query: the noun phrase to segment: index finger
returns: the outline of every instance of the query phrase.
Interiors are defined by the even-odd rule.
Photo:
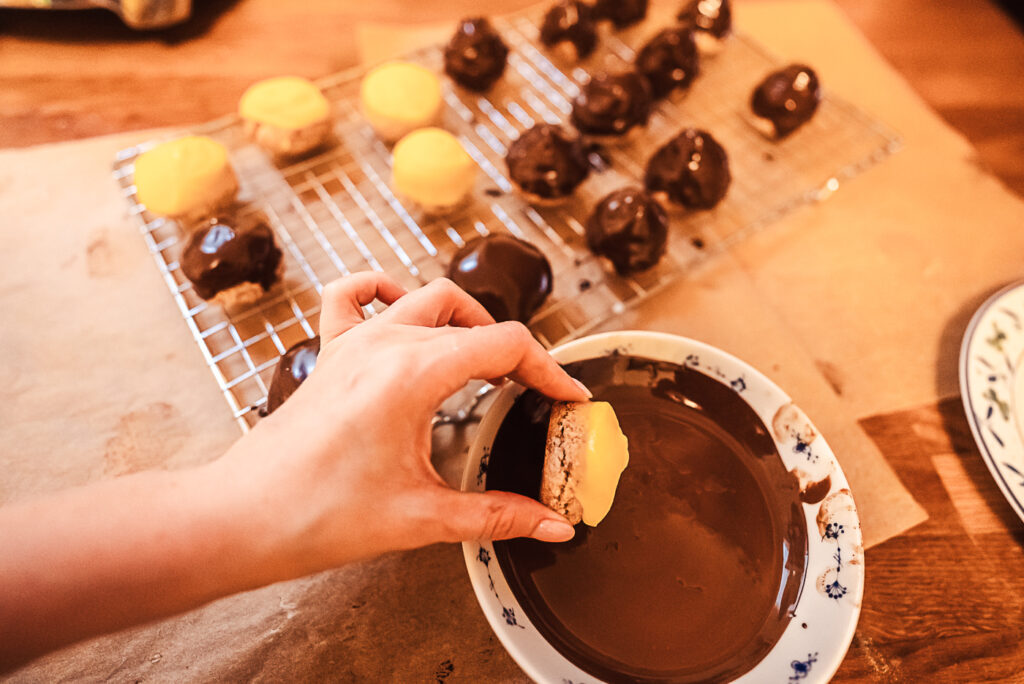
[[[425,386],[436,388],[437,396],[433,397],[439,404],[472,379],[488,380],[493,378],[508,377],[553,399],[568,401],[585,401],[592,396],[582,384],[568,375],[520,322],[504,322],[467,329],[455,329],[450,333],[429,342],[435,363],[430,364],[430,381]]]
[[[439,327],[450,325],[467,328],[494,323],[494,319],[481,304],[464,290],[447,278],[439,278],[410,293],[386,312],[385,317],[397,323],[430,327]]]

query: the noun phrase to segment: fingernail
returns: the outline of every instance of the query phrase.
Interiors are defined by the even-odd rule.
[[[574,529],[571,525],[564,521],[547,519],[540,522],[531,535],[536,540],[547,542],[563,542],[571,540],[574,536]]]
[[[581,391],[585,393],[588,398],[592,398],[593,396],[592,392],[580,381],[574,378],[570,378]]]

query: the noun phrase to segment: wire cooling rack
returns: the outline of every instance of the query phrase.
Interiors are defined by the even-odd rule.
[[[532,207],[514,193],[503,164],[507,145],[535,122],[564,123],[587,72],[613,71],[629,64],[646,28],[604,38],[598,52],[582,64],[565,63],[539,46],[536,18],[522,15],[494,22],[510,48],[508,70],[486,98],[445,84],[443,126],[456,134],[483,171],[469,203],[452,215],[427,218],[404,206],[389,188],[390,154],[357,110],[361,70],[350,70],[318,81],[334,108],[335,143],[314,157],[282,166],[244,138],[238,117],[228,116],[193,130],[226,144],[240,182],[239,212],[263,211],[286,255],[285,281],[254,306],[230,311],[200,299],[180,269],[182,232],[175,222],[151,215],[137,200],[133,181],[134,159],[159,141],[145,143],[119,152],[113,173],[170,292],[241,428],[245,431],[257,420],[277,358],[290,346],[317,333],[321,288],[340,275],[367,269],[386,271],[408,287],[416,287],[444,274],[452,254],[474,236],[504,231],[534,243],[547,254],[554,272],[554,294],[529,324],[536,337],[549,347],[586,332],[686,274],[689,267],[768,225],[794,208],[827,198],[842,183],[899,149],[900,136],[850,104],[828,93],[814,118],[790,138],[778,143],[764,139],[746,118],[752,88],[780,63],[753,41],[743,36],[731,36],[718,54],[702,59],[701,74],[687,93],[677,93],[658,105],[648,125],[621,142],[592,150],[595,172],[562,208]],[[733,180],[725,200],[712,211],[673,214],[668,252],[655,269],[624,279],[586,249],[582,225],[595,203],[611,190],[642,183],[644,165],[655,149],[688,125],[708,129],[728,151]],[[407,57],[441,73],[442,51],[435,46]]]

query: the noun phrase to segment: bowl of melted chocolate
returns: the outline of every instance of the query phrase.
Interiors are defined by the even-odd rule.
[[[837,669],[853,636],[863,589],[863,550],[857,513],[846,479],[824,439],[784,392],[752,367],[718,349],[683,337],[647,332],[616,332],[576,340],[551,352],[570,374],[588,385],[597,400],[610,402],[629,441],[630,463],[622,475],[610,513],[597,526],[577,525],[575,539],[558,545],[525,539],[465,542],[464,553],[474,591],[495,633],[522,669],[536,681],[672,682],[826,681]],[[470,491],[503,490],[538,499],[551,400],[534,391],[511,385],[503,389],[482,421],[470,453],[463,488]]]

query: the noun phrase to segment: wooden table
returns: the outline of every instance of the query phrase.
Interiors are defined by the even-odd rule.
[[[427,21],[481,11],[478,0],[422,0],[411,6],[398,0],[375,2],[371,8],[323,0],[292,4],[268,0],[197,2],[196,15],[190,24],[151,36],[133,35],[107,14],[0,13],[0,146],[22,146],[114,132],[205,121],[232,109],[241,91],[255,78],[282,71],[318,75],[354,63],[358,54],[352,24],[357,19]],[[958,396],[947,394],[934,402],[860,419],[861,425],[930,516],[928,521],[866,552],[867,588],[857,635],[835,681],[917,682],[1020,681],[1024,675],[1024,527],[1002,498],[976,451]],[[1024,195],[1024,87],[1024,40],[1017,29],[988,2],[961,0],[949,3],[837,0],[859,27],[934,108],[976,144],[980,162]],[[268,36],[300,32],[301,41],[268,40]],[[531,3],[519,1],[500,4],[507,9]],[[310,33],[308,15],[319,17]]]

